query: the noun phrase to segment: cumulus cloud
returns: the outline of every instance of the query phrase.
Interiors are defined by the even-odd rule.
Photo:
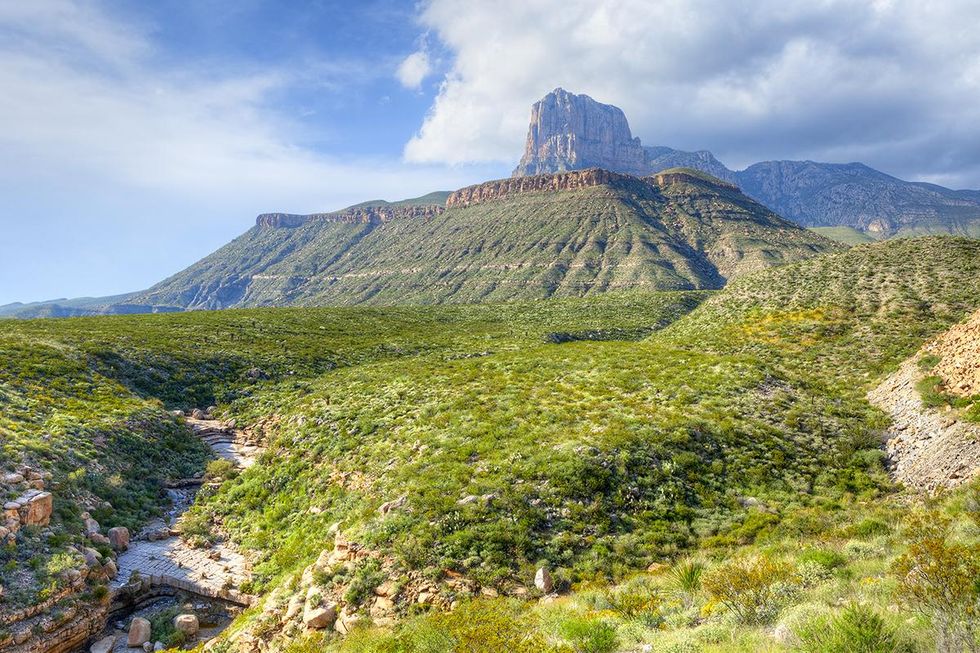
[[[406,57],[399,66],[396,72],[396,76],[400,83],[406,88],[416,90],[420,88],[422,83],[432,72],[432,66],[430,61],[428,52],[424,49],[420,49]]]
[[[515,161],[521,150],[530,104],[558,85],[621,106],[644,143],[713,151],[733,168],[763,159],[794,158],[841,161],[862,160],[897,175],[980,187],[980,133],[974,128],[980,118],[980,44],[972,27],[980,22],[980,5],[970,0],[923,3],[913,0],[762,0],[750,3],[721,3],[711,0],[610,0],[599,4],[591,0],[502,0],[492,3],[469,0],[428,0],[419,19],[450,54],[451,67],[418,134],[404,147],[407,160],[432,162]]]
[[[256,212],[279,210],[302,212],[328,210],[372,198],[395,199],[474,182],[474,171],[406,165],[400,161],[366,157],[332,157],[306,145],[318,136],[275,101],[295,85],[337,92],[327,80],[361,71],[333,64],[293,69],[215,71],[199,65],[177,66],[154,46],[151,26],[122,22],[87,0],[33,0],[0,4],[0,193],[6,200],[1,220],[14,248],[6,248],[0,260],[0,301],[123,291],[142,288],[206,254],[247,228]]]

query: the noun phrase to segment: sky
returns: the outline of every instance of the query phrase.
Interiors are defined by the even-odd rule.
[[[0,0],[0,303],[113,294],[142,289],[203,257],[250,227],[259,212],[323,212],[368,199],[400,199],[509,175],[521,153],[531,104],[557,86],[622,107],[643,144],[710,150],[732,169],[769,159],[860,161],[902,178],[980,189],[980,57],[980,4],[972,0],[759,0],[749,3],[720,0],[386,0],[281,2],[276,0]]]

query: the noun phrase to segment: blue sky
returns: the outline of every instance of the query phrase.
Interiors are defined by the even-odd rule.
[[[928,4],[910,0],[765,0],[745,4],[706,0],[453,0],[339,2],[248,0],[0,0],[0,257],[0,303],[116,293],[144,288],[200,258],[249,228],[258,212],[321,212],[371,198],[396,199],[508,175],[520,155],[530,104],[558,85],[622,107],[645,144],[711,150],[733,169],[766,159],[858,160],[903,178],[980,188],[980,42],[980,3],[964,0]]]

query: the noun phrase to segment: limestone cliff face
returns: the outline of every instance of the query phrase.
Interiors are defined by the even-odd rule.
[[[524,176],[596,167],[636,174],[646,173],[644,150],[639,139],[633,138],[626,117],[622,110],[614,106],[600,103],[585,95],[576,95],[558,88],[533,105],[524,154],[514,176]]]
[[[586,170],[514,178],[492,181],[467,187],[452,193],[447,200],[446,207],[451,208],[465,207],[489,201],[501,199],[520,193],[542,191],[560,191],[604,185],[616,185],[621,186],[632,183],[641,183],[639,179],[627,175],[615,173],[602,169],[594,168]]]
[[[313,220],[346,224],[381,224],[395,219],[414,218],[430,218],[439,214],[445,209],[435,205],[421,205],[399,206],[378,205],[354,207],[342,211],[331,213],[307,214],[309,215],[278,213],[260,214],[256,219],[257,227],[274,228],[297,228]]]

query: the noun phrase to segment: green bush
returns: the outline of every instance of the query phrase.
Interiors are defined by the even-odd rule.
[[[870,608],[858,605],[850,605],[839,614],[815,619],[804,626],[796,633],[799,639],[797,650],[806,653],[911,653],[914,649],[911,643],[903,640],[895,629],[891,627],[875,612]]]
[[[757,557],[735,560],[722,564],[705,574],[703,584],[710,597],[730,610],[739,622],[751,625],[771,623],[775,619],[783,599],[781,587],[791,581],[791,568],[783,562],[777,561],[767,556]]]
[[[575,653],[610,653],[616,650],[619,641],[615,626],[606,620],[592,616],[568,615],[561,622],[559,626],[559,635],[570,644]]]
[[[900,596],[911,606],[930,618],[935,629],[938,649],[943,652],[976,651],[980,626],[980,544],[975,542],[968,544],[954,541],[950,536],[951,526],[949,519],[935,512],[910,516],[905,532],[909,543],[905,551],[892,566],[899,583]]]
[[[380,563],[375,558],[370,558],[360,567],[354,573],[345,593],[344,598],[348,604],[357,605],[372,595],[373,590],[385,580],[385,576],[381,569]]]

